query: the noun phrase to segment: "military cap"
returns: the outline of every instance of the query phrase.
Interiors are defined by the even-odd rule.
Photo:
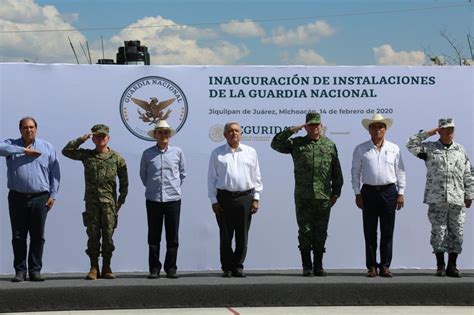
[[[306,124],[320,124],[321,122],[321,118],[319,113],[311,112],[310,112],[306,114]]]
[[[97,134],[103,134],[108,135],[109,133],[109,127],[103,124],[96,124],[91,128],[92,134],[96,135]]]
[[[454,119],[450,118],[440,118],[438,122],[438,127],[440,128],[444,128],[455,127]]]

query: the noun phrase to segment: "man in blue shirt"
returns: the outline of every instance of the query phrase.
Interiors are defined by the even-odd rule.
[[[175,131],[171,128],[165,120],[161,120],[148,134],[157,140],[157,143],[143,152],[140,165],[140,177],[146,189],[145,193],[148,225],[149,263],[149,279],[158,279],[162,265],[159,259],[162,228],[164,219],[167,249],[164,264],[164,269],[168,278],[174,279],[178,278],[176,261],[178,248],[179,244],[178,240],[181,200],[181,186],[186,175],[185,168],[185,160],[182,150],[178,147],[170,145],[170,137],[174,135]]]
[[[60,177],[60,170],[56,152],[49,142],[36,138],[37,122],[31,116],[20,119],[19,126],[21,138],[15,139],[8,139],[0,143],[0,156],[5,156],[7,165],[7,178],[9,210],[12,230],[12,240],[14,259],[15,276],[11,282],[21,282],[25,280],[28,270],[30,281],[45,281],[41,275],[44,240],[45,221],[49,210],[53,207],[59,187]],[[30,234],[30,245],[28,257],[28,267],[26,262],[27,246],[27,238]]]

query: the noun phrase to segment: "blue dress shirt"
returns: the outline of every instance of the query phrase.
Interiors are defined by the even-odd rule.
[[[30,148],[35,150],[41,152],[41,156],[35,157],[27,156],[24,152],[24,142],[22,138],[17,139],[8,139],[0,143],[0,156],[5,156],[7,165],[7,187],[11,190],[24,193],[36,193],[48,191],[52,199],[56,199],[56,196],[59,189],[60,179],[60,168],[55,149],[49,142],[36,138]]]
[[[151,201],[162,202],[176,201],[181,199],[181,186],[186,175],[185,168],[185,160],[183,152],[179,147],[174,146],[170,146],[165,150],[161,150],[156,144],[143,152],[140,165],[140,177],[146,189],[145,194],[146,199]]]

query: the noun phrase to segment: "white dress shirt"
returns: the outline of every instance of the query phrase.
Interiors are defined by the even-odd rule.
[[[401,156],[399,146],[386,140],[385,139],[379,152],[371,140],[368,141],[360,144],[354,149],[351,172],[352,178],[352,186],[356,195],[359,194],[362,184],[366,184],[375,186],[391,184],[393,183],[397,185],[399,194],[403,195],[406,184],[405,170]]]
[[[234,192],[254,189],[253,199],[259,200],[260,193],[263,189],[257,154],[254,148],[240,143],[237,149],[232,149],[227,143],[216,148],[211,154],[208,171],[208,195],[212,203],[217,203],[217,189],[230,191]]]

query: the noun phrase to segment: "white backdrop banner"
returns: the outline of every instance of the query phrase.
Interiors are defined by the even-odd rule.
[[[147,135],[154,118],[146,114],[131,98],[148,101],[154,96],[160,101],[172,99],[168,120],[178,131],[171,143],[183,149],[187,160],[187,177],[183,185],[178,266],[179,270],[216,270],[220,268],[217,224],[207,197],[207,170],[210,151],[224,143],[223,126],[228,121],[238,121],[242,126],[244,143],[256,148],[259,156],[264,188],[261,201],[261,208],[252,221],[246,265],[247,269],[277,269],[300,268],[293,195],[294,183],[292,158],[272,150],[269,143],[274,135],[286,127],[303,123],[307,111],[321,112],[326,135],[337,144],[345,182],[341,197],[332,210],[326,247],[325,268],[364,268],[365,261],[361,211],[356,208],[350,178],[352,152],[356,145],[370,138],[360,121],[376,112],[394,119],[393,127],[387,132],[387,139],[400,146],[407,171],[407,186],[404,208],[397,213],[394,237],[393,268],[435,268],[435,260],[429,243],[430,231],[426,205],[422,204],[426,170],[423,162],[409,154],[405,146],[408,137],[421,130],[435,128],[439,117],[453,117],[456,121],[456,141],[464,145],[473,159],[473,123],[474,67],[348,67],[206,66],[148,66],[0,64],[0,139],[19,138],[18,121],[22,116],[34,116],[38,123],[38,136],[52,143],[59,153],[67,142],[88,132],[93,124],[104,123],[111,127],[110,147],[121,153],[127,162],[130,182],[128,198],[120,213],[115,239],[116,249],[113,260],[113,269],[119,271],[146,271],[148,259],[147,233],[144,188],[139,178],[139,164],[142,152],[154,144]],[[84,184],[82,163],[60,156],[62,179],[58,198],[47,220],[43,272],[88,271],[89,263],[85,253],[86,235],[82,220]],[[13,273],[11,233],[7,202],[6,165],[2,162],[0,168],[0,273]],[[474,268],[472,210],[467,210],[464,251],[459,260],[460,268]],[[82,146],[92,148],[91,141]],[[162,254],[166,244],[163,236]]]

